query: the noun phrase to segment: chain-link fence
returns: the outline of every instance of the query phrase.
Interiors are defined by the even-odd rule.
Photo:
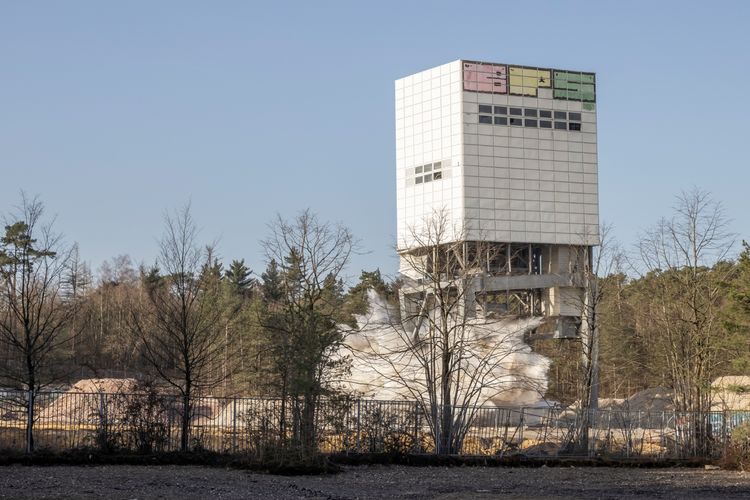
[[[505,456],[518,454],[531,457],[580,456],[622,458],[682,458],[719,456],[729,444],[734,428],[750,425],[750,412],[711,412],[703,414],[667,412],[597,410],[590,415],[588,430],[582,429],[579,412],[557,408],[516,408],[482,407],[477,409],[462,442],[461,455]],[[141,452],[166,452],[180,450],[181,422],[185,406],[182,398],[150,391],[135,394],[90,392],[37,392],[33,407],[33,447],[60,451],[84,447]],[[325,453],[434,453],[434,440],[422,409],[416,402],[342,399],[319,401],[313,416],[314,440],[318,450]],[[300,436],[302,423],[299,401],[265,398],[242,398],[196,397],[190,401],[190,449],[266,456],[286,447]],[[25,391],[0,391],[0,449],[27,449],[30,393]],[[584,449],[579,446],[582,431],[586,436]]]

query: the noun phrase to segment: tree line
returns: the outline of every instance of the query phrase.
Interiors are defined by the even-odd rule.
[[[290,220],[276,218],[262,243],[267,265],[259,274],[250,270],[242,259],[221,262],[216,245],[201,240],[189,205],[167,214],[155,264],[136,264],[128,255],[115,256],[94,273],[80,256],[77,246],[66,246],[38,198],[22,197],[18,211],[4,215],[4,231],[0,245],[0,385],[29,391],[32,399],[41,390],[92,377],[130,377],[154,380],[183,400],[181,445],[189,448],[192,400],[199,395],[256,395],[282,398],[279,439],[293,434],[296,444],[311,452],[316,444],[315,413],[321,399],[341,397],[340,382],[348,376],[350,358],[336,355],[345,341],[346,325],[354,327],[356,315],[368,311],[367,289],[374,289],[393,305],[397,304],[402,280],[384,278],[378,270],[362,272],[358,282],[348,288],[343,275],[358,242],[347,227],[322,221],[309,210]],[[594,335],[577,339],[532,341],[535,349],[553,359],[546,397],[565,404],[594,397],[624,397],[646,387],[663,386],[673,389],[676,407],[684,411],[701,411],[710,408],[710,383],[718,375],[747,373],[750,318],[750,246],[743,241],[740,256],[732,256],[732,237],[727,233],[725,213],[706,193],[697,190],[678,196],[675,212],[644,232],[634,252],[625,252],[608,240],[586,262],[602,264],[588,270],[585,279],[591,299],[583,313]],[[467,421],[453,422],[454,412],[435,414],[436,409],[456,407],[456,386],[474,386],[459,378],[467,371],[456,356],[467,346],[462,321],[449,318],[460,297],[441,291],[443,281],[436,274],[432,306],[444,308],[443,331],[436,320],[430,335],[417,341],[405,334],[405,347],[427,366],[439,359],[446,370],[437,370],[426,394],[436,395],[424,409],[433,416],[436,429],[465,429]],[[33,415],[29,415],[28,446],[33,449]],[[453,443],[446,431],[439,431],[441,441]],[[444,372],[455,365],[456,373]]]

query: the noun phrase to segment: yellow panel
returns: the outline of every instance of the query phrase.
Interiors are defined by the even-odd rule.
[[[551,74],[550,70],[539,70],[537,75],[538,79],[538,87],[551,88],[552,81]]]
[[[509,82],[511,86],[522,86],[523,84],[523,77],[519,75],[515,75],[511,73],[509,78]]]
[[[537,86],[537,78],[534,76],[524,76],[523,79],[523,84],[525,87],[536,88]]]
[[[524,69],[523,73],[526,81],[526,79],[533,80],[534,84],[526,86],[542,87],[549,88],[551,85],[551,72],[548,70],[528,69]]]
[[[551,88],[551,71],[542,69],[513,67],[509,67],[509,77],[510,93],[536,97],[538,87]]]

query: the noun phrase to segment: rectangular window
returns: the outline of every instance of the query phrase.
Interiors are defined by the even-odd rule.
[[[551,118],[552,116],[552,115],[551,111],[547,110],[540,110],[539,112],[539,116],[542,118]]]
[[[421,184],[423,182],[423,178],[420,176],[419,176],[415,178],[415,184]]]
[[[537,110],[535,109],[530,109],[526,108],[524,111],[525,116],[530,117],[537,117]]]
[[[499,114],[506,115],[507,113],[507,107],[505,106],[495,106],[494,109],[494,114]]]
[[[494,124],[497,125],[507,125],[507,117],[502,116],[495,116],[494,119]]]
[[[547,120],[540,120],[539,123],[540,128],[552,128],[552,122]]]
[[[493,124],[492,123],[492,116],[479,115],[479,123]]]
[[[566,130],[567,128],[567,123],[565,122],[561,122],[557,121],[555,122],[554,123],[554,128],[560,130]]]
[[[581,113],[575,113],[571,112],[567,115],[569,115],[569,120],[576,121],[581,121]]]
[[[441,168],[442,164],[442,162],[436,162],[432,164],[435,170],[437,170]]]
[[[535,119],[526,119],[525,122],[525,126],[528,127],[537,127],[537,120]]]
[[[580,123],[570,122],[569,125],[569,130],[580,131],[581,129],[581,125]]]
[[[520,118],[510,118],[510,125],[521,126],[523,125],[523,120]]]
[[[424,165],[424,172],[431,172],[432,170],[432,164],[428,164]]]
[[[512,108],[511,106],[510,111],[510,115],[521,116],[522,114],[522,109],[520,108]]]
[[[432,174],[426,174],[424,177],[424,182],[430,182],[432,179]]]
[[[417,166],[419,167],[415,167],[415,174],[421,174],[423,170],[422,171],[423,167],[421,166]]]
[[[479,113],[492,113],[492,106],[486,105],[479,105]]]
[[[557,120],[563,120],[567,119],[567,113],[563,111],[555,111],[554,114],[554,118]]]
[[[442,178],[442,172],[434,172],[433,177],[434,180],[438,180]]]

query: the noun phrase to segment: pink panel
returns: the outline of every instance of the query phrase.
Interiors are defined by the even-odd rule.
[[[504,65],[468,63],[463,63],[464,86],[464,90],[472,91],[502,93],[503,94],[507,93],[507,67]]]

